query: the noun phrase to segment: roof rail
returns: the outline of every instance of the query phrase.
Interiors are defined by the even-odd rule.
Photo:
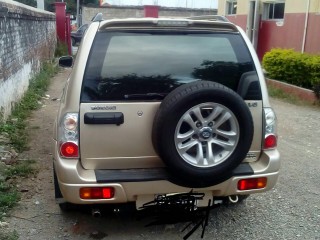
[[[217,15],[202,15],[198,16],[194,16],[186,18],[188,19],[195,20],[204,20],[215,21],[230,22],[225,16]]]
[[[99,22],[105,20],[103,18],[103,14],[102,13],[98,13],[90,20],[93,22]]]

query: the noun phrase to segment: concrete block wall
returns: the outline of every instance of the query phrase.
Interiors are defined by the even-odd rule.
[[[99,8],[85,7],[82,8],[82,24],[90,23],[92,18],[98,13],[102,13],[104,19],[109,20],[107,19],[120,18],[140,18],[144,17],[144,6],[110,6],[108,7]],[[159,12],[159,17],[187,17],[203,15],[217,15],[217,9],[200,9],[180,8],[176,8],[160,7]]]
[[[53,58],[56,44],[56,32],[55,15],[52,13],[36,9],[17,2],[6,0],[0,0],[0,118],[6,119],[11,112],[14,103],[20,100],[23,95],[28,88],[30,79],[39,72],[41,63],[42,62]]]

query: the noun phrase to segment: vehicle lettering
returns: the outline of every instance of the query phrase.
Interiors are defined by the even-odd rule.
[[[252,153],[248,153],[246,157],[248,159],[256,159],[256,154]]]
[[[249,108],[253,107],[257,107],[258,105],[258,103],[256,102],[252,102],[254,103],[249,103],[247,104]]]
[[[91,106],[91,110],[116,110],[116,106]]]

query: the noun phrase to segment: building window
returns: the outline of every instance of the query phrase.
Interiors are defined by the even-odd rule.
[[[237,0],[228,0],[226,3],[226,15],[235,15],[237,12]]]
[[[264,3],[264,10],[263,19],[266,20],[279,19],[283,19],[284,17],[285,3],[283,2],[274,2],[270,3]]]

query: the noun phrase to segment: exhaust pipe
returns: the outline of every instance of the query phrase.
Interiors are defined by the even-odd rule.
[[[230,202],[235,204],[236,203],[237,203],[239,199],[238,196],[239,195],[230,195],[232,196],[228,196],[228,198]]]
[[[118,208],[114,208],[113,211],[115,213],[120,213],[120,209]]]
[[[96,218],[97,218],[101,217],[101,213],[99,209],[92,209],[92,216]]]

